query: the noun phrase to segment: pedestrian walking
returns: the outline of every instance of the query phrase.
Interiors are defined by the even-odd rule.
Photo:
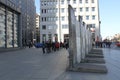
[[[44,41],[42,43],[42,49],[44,55],[45,53],[45,51],[46,45]]]

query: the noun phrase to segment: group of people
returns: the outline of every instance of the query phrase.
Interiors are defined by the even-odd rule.
[[[52,51],[56,51],[60,49],[61,48],[66,48],[66,50],[69,46],[69,43],[67,42],[62,43],[61,41],[60,43],[57,41],[54,42],[48,41],[45,42],[44,40],[42,43],[42,48],[43,54],[48,53],[50,53]]]
[[[95,42],[95,47],[98,48],[110,48],[112,43],[113,42],[108,41],[105,41],[101,42]]]

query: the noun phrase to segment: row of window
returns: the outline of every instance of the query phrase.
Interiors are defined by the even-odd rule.
[[[49,9],[41,9],[41,13],[57,13],[58,11],[58,9],[56,8],[51,8]]]
[[[48,22],[54,21],[58,21],[58,17],[42,17],[41,20],[43,22],[49,21]],[[90,20],[90,16],[92,19],[93,20],[97,19],[96,18],[96,16],[94,15],[91,16],[88,15],[87,14],[85,19],[88,20]],[[65,16],[62,16],[60,20],[63,21],[65,21]],[[83,16],[81,16],[82,18],[83,20]],[[77,17],[77,16],[76,15],[76,17]]]
[[[42,25],[42,30],[50,29],[48,30],[53,29],[57,29],[58,28],[57,25],[53,25],[45,26],[47,25]]]
[[[57,25],[45,26],[47,25],[42,25],[42,30],[50,29],[48,30],[53,29],[57,29],[59,27]],[[62,29],[68,29],[68,25],[66,24],[62,24]],[[87,25],[91,28],[95,28],[96,25],[94,24],[89,24]]]
[[[86,15],[86,20],[90,20],[90,16],[88,15]],[[95,20],[95,15],[92,15],[92,20]]]
[[[41,9],[41,13],[43,14],[44,13],[57,13],[58,11],[58,9],[56,8],[51,8],[49,9]],[[91,11],[90,10],[90,7],[85,7],[85,10],[87,12]],[[65,12],[65,8],[61,8],[61,13],[64,13]],[[83,7],[80,7],[79,11],[82,12],[83,12],[84,7],[83,9]],[[94,11],[95,11],[95,7],[91,7],[91,10]],[[76,8],[73,9],[76,11]],[[68,12],[68,8],[66,11]]]
[[[42,25],[42,30],[50,29],[48,30],[53,29],[57,29],[59,27],[57,25],[53,25],[45,26],[47,25]],[[68,25],[66,24],[62,24],[62,29],[68,29]]]
[[[42,17],[41,20],[42,22],[51,21],[58,21],[58,17]],[[65,19],[64,15],[63,17],[62,15],[61,20],[64,21]]]
[[[67,2],[69,5],[71,1],[73,1],[73,4],[76,4],[77,2],[77,0],[71,0],[67,0]],[[94,3],[94,0],[88,1],[90,0],[85,0],[85,3],[90,3],[88,2]],[[63,0],[61,0],[61,4],[64,4],[66,2]],[[79,3],[83,3],[84,0],[79,0]]]
[[[53,0],[55,1],[41,1],[41,6],[54,5],[55,5],[57,4],[57,0]]]
[[[52,40],[54,37],[54,41],[59,41],[57,40],[58,38],[58,34],[42,34],[42,41],[47,41],[47,37],[48,35],[48,40]]]
[[[44,6],[53,5],[56,4],[54,5],[58,4],[57,0],[52,0],[54,1],[41,1],[41,6]],[[94,3],[94,0],[88,1],[90,0],[85,0],[85,2],[86,4],[92,2],[90,3]],[[61,4],[65,4],[65,0],[61,0]],[[79,0],[80,5],[81,4],[84,3],[83,0]],[[73,4],[76,4],[77,2],[77,0],[73,0]],[[67,0],[67,3],[70,4],[72,0]]]
[[[97,26],[94,24],[87,24],[87,26],[91,28],[95,28]]]
[[[48,30],[53,29],[51,30],[56,29],[59,27],[55,25],[48,26],[44,25],[42,25],[42,30],[50,29]],[[62,24],[62,29],[68,29],[68,25],[66,24]],[[87,25],[91,28],[95,28],[95,24],[89,24]]]
[[[41,20],[42,22],[47,21],[58,21],[58,17],[42,17]]]

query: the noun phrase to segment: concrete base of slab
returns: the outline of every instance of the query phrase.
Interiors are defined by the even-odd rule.
[[[104,58],[86,58],[80,62],[84,63],[105,63],[105,62]]]
[[[71,68],[68,68],[69,71],[81,72],[85,72],[98,73],[107,73],[108,72],[106,66],[104,65],[105,62],[103,53],[101,49],[93,49],[93,51],[92,49],[90,53],[86,55],[85,59],[81,61],[82,62],[73,66],[75,67]],[[103,64],[101,64],[102,62]]]
[[[77,72],[81,72],[94,73],[107,73],[108,72],[106,66],[104,65],[91,64],[87,63],[89,64],[85,63],[79,63],[81,64],[77,64],[74,68],[70,69],[72,68],[68,68],[67,70]]]
[[[92,49],[91,52],[97,52],[102,53],[103,52],[102,49],[97,48],[99,49],[96,48],[94,49]]]
[[[94,54],[103,55],[103,53],[101,52],[89,52],[89,54]]]
[[[87,54],[86,57],[93,58],[104,58],[104,56],[99,54]]]

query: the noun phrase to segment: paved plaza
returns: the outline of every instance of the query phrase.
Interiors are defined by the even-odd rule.
[[[62,49],[56,52],[53,52],[49,54],[42,54],[42,49],[38,48],[39,49],[33,48],[27,48],[23,49],[15,51],[0,53],[0,80],[120,80],[120,50],[119,48],[109,49],[107,48],[103,49],[103,51],[105,58],[106,64],[108,71],[108,73],[107,74],[95,73],[90,73],[72,72],[66,71],[66,67],[68,66],[68,52],[64,49]]]

